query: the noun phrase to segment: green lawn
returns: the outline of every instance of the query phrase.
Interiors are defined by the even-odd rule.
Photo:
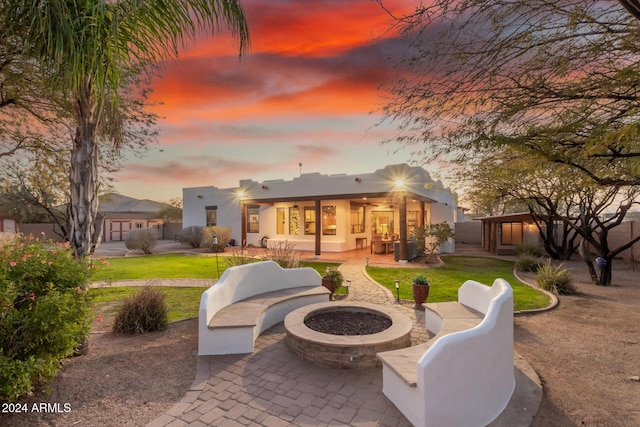
[[[171,322],[198,316],[200,298],[205,289],[201,287],[162,287],[161,290],[165,293],[169,320]],[[115,314],[119,307],[121,302],[131,294],[140,289],[140,287],[116,287],[114,288],[95,288],[90,290],[90,294],[94,303],[100,308],[107,307],[105,312]]]
[[[518,282],[513,275],[513,262],[481,257],[443,256],[445,265],[441,267],[420,269],[385,268],[367,267],[370,276],[396,294],[394,280],[400,279],[400,298],[411,300],[411,279],[420,272],[426,273],[431,282],[429,302],[457,301],[457,290],[465,280],[471,279],[490,285],[497,276],[505,279],[513,286],[515,299],[515,309],[520,310],[544,307],[549,303],[549,297],[524,284]],[[134,279],[187,278],[212,279],[218,277],[214,256],[179,254],[163,254],[141,257],[109,259],[109,265],[100,266],[92,275],[91,281],[109,281]],[[200,297],[205,288],[188,288],[162,287],[166,294],[170,321],[197,316]],[[117,287],[113,288],[91,289],[94,302],[112,312],[117,310],[117,302],[123,300],[138,288],[135,287]],[[310,266],[323,275],[327,267],[337,267],[337,263],[315,262],[303,262],[302,266]],[[225,255],[218,255],[218,263],[221,275],[227,266]]]
[[[109,265],[101,265],[98,261],[98,266],[91,276],[91,281],[111,281],[137,279],[182,278],[215,279],[218,273],[215,256],[209,256],[185,254],[161,254],[137,257],[113,258],[107,259]],[[226,267],[226,256],[220,255],[217,259],[221,275]]]
[[[121,258],[111,258],[108,265],[102,265],[92,274],[91,281],[110,281],[143,279],[182,278],[213,279],[217,278],[216,260],[215,256],[208,256],[184,254],[164,254],[141,257]],[[169,316],[169,322],[197,316],[201,294],[206,290],[201,287],[190,288],[180,287],[161,287],[162,291],[167,295],[166,301],[168,306]],[[91,290],[93,301],[107,314],[116,312],[121,302],[140,287],[112,287],[110,288],[95,288]],[[315,262],[302,262],[302,266],[312,267],[322,275],[327,267],[332,268],[338,267],[339,263]],[[218,262],[221,276],[227,267],[225,255],[218,255]]]
[[[420,273],[426,274],[430,281],[431,285],[428,302],[456,301],[458,288],[467,280],[471,279],[490,286],[496,278],[500,277],[508,281],[514,290],[515,311],[546,307],[549,303],[548,296],[516,280],[513,274],[514,262],[482,257],[442,256],[445,266],[420,269],[384,268],[374,267],[367,267],[367,272],[372,278],[392,291],[396,296],[395,280],[400,280],[400,299],[412,300],[411,291],[411,283],[414,276]]]
[[[107,260],[108,265],[101,265],[97,262],[98,266],[91,276],[91,281],[109,281],[143,279],[180,278],[213,279],[218,278],[218,269],[221,276],[227,267],[227,255],[220,254],[217,258],[219,267],[216,267],[216,257],[211,255],[173,254],[160,254],[139,257],[111,258]],[[303,262],[301,266],[309,266],[315,269],[322,275],[327,267],[338,267],[338,263],[314,262]]]

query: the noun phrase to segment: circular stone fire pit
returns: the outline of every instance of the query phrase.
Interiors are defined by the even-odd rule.
[[[285,317],[284,324],[287,331],[286,343],[292,352],[303,359],[323,366],[341,368],[370,368],[381,365],[376,357],[377,353],[410,346],[410,333],[413,325],[411,319],[391,308],[367,303],[328,302],[305,306],[291,312]],[[353,335],[337,335],[320,332],[310,329],[304,322],[318,313],[338,312],[342,311],[370,313],[391,320],[391,326],[381,332],[371,334]]]

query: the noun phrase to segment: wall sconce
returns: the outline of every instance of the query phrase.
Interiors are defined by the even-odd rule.
[[[197,195],[198,200],[199,199],[203,199],[203,195]]]
[[[267,190],[269,187],[266,185],[262,185],[262,187],[261,188],[265,190]]]
[[[363,180],[361,178],[357,177],[355,178],[355,182],[359,183]]]
[[[400,280],[395,280],[395,285],[397,296],[396,302],[399,304],[400,303],[399,288],[400,288],[399,284]]]
[[[346,281],[346,285],[345,285],[347,293],[348,295],[349,293],[349,292],[351,284],[351,280],[347,279]]]

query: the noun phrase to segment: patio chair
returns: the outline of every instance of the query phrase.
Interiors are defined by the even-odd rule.
[[[378,235],[376,235],[372,237],[372,242],[371,249],[372,253],[377,254],[381,254],[386,252],[385,247],[382,242],[382,236]]]

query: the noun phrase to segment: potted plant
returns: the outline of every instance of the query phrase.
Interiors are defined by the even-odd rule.
[[[322,285],[328,289],[331,292],[330,297],[330,301],[334,293],[337,290],[343,285],[344,278],[341,272],[336,269],[327,269],[326,273],[322,278]]]
[[[412,294],[415,304],[413,309],[423,309],[422,304],[425,303],[428,297],[430,288],[430,283],[425,274],[419,274],[413,278],[412,283]]]

